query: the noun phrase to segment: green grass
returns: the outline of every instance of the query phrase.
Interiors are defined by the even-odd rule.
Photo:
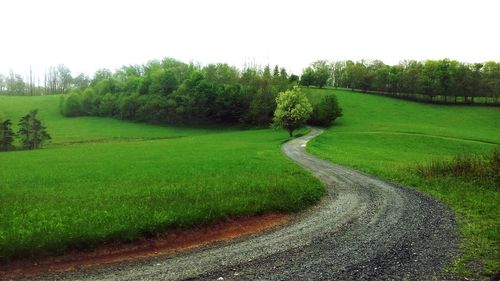
[[[100,142],[154,139],[169,138],[173,137],[199,135],[216,131],[208,129],[175,127],[169,126],[159,126],[141,123],[125,122],[110,118],[90,117],[64,118],[60,113],[58,109],[60,96],[37,96],[33,97],[13,96],[0,96],[0,116],[11,119],[15,129],[20,118],[25,115],[32,109],[39,109],[39,116],[43,121],[52,137],[52,141],[48,145],[49,147],[53,145],[66,145],[74,143],[89,142]],[[218,129],[221,130],[230,130],[228,129]]]
[[[246,131],[164,127],[100,118],[63,118],[58,112],[58,97],[0,97],[0,109],[4,116],[16,119],[32,108],[40,108],[40,114],[53,138],[53,142],[41,150],[0,153],[0,261],[23,256],[35,256],[45,252],[60,253],[70,248],[87,248],[106,241],[127,241],[173,228],[184,228],[236,215],[270,212],[292,212],[303,208],[317,201],[323,193],[323,187],[317,179],[282,155],[279,146],[288,137],[286,132],[267,129]]]
[[[463,238],[461,247],[463,252],[450,270],[454,274],[472,277],[484,277],[490,275],[500,268],[500,209],[498,205],[500,201],[500,188],[465,178],[448,176],[426,178],[417,173],[417,165],[426,165],[437,160],[451,160],[455,155],[475,153],[485,154],[500,146],[500,109],[491,107],[449,106],[423,104],[340,90],[304,89],[309,96],[314,96],[335,93],[344,112],[344,116],[338,119],[335,124],[323,134],[309,143],[308,150],[314,154],[331,161],[349,166],[374,175],[410,186],[429,194],[447,204],[455,211]]]

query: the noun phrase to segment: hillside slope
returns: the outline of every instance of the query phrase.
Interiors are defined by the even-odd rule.
[[[451,177],[425,178],[416,172],[417,165],[427,165],[433,161],[442,159],[449,160],[457,155],[476,153],[480,154],[489,153],[500,146],[500,107],[451,106],[423,104],[347,91],[327,89],[304,89],[311,95],[335,94],[344,110],[344,116],[323,134],[309,143],[307,151],[330,161],[355,168],[368,173],[413,187],[443,201],[454,209],[464,238],[462,245],[464,255],[458,259],[452,271],[463,276],[489,276],[500,268],[500,210],[497,206],[500,201],[500,190],[498,186],[485,185],[474,179]]]
[[[43,97],[0,97],[0,110],[6,116],[15,120],[33,108],[37,108],[54,140],[41,150],[4,152],[0,153],[0,261],[20,257],[36,256],[45,252],[59,254],[68,249],[93,247],[104,242],[128,241],[174,228],[186,228],[237,215],[248,215],[269,212],[290,212],[302,209],[318,201],[324,191],[322,184],[317,179],[282,155],[279,146],[287,137],[286,132],[271,130],[204,129],[158,126],[101,118],[63,118],[58,111],[58,96]]]

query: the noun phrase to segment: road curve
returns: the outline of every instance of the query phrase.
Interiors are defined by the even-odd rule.
[[[89,269],[39,277],[39,279],[100,280],[216,280],[269,280],[432,280],[449,261],[456,252],[458,238],[452,213],[440,203],[417,192],[317,158],[305,152],[306,142],[322,133],[320,129],[312,128],[309,134],[289,141],[282,146],[282,150],[289,158],[303,166],[321,179],[327,186],[326,194],[319,204],[297,215],[291,223],[263,234],[215,244],[190,251],[167,256],[97,267]]]

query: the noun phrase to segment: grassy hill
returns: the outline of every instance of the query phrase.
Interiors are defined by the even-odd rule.
[[[317,179],[282,155],[279,146],[288,137],[285,131],[265,130],[205,129],[165,127],[95,117],[63,118],[58,111],[59,98],[55,96],[39,97],[0,97],[0,113],[17,123],[18,118],[33,108],[38,108],[41,116],[54,140],[43,149],[34,151],[19,151],[0,153],[0,260],[7,260],[15,257],[37,255],[43,252],[59,253],[69,248],[84,248],[106,241],[128,241],[146,235],[173,228],[182,228],[236,215],[269,212],[287,212],[299,210],[317,201],[323,193],[323,187]]]
[[[200,135],[209,132],[214,132],[214,130],[185,128],[179,127],[158,126],[141,123],[124,122],[111,118],[89,117],[66,118],[61,115],[59,109],[60,96],[36,96],[32,97],[16,96],[0,96],[0,112],[4,117],[12,120],[15,128],[20,117],[26,114],[32,109],[38,109],[40,118],[44,121],[53,139],[48,146],[59,145],[65,145],[73,143],[90,142],[97,142],[101,141],[105,142],[121,140],[123,141],[130,140],[157,139],[174,137],[175,136],[187,136]]]
[[[327,94],[335,94],[343,108],[344,116],[338,119],[334,126],[308,144],[309,152],[334,162],[349,166],[374,175],[410,186],[427,193],[449,205],[455,212],[464,238],[462,247],[464,252],[453,268],[457,274],[472,276],[493,274],[500,266],[500,209],[498,205],[500,201],[500,187],[479,182],[473,179],[449,176],[426,178],[416,172],[418,165],[426,165],[440,159],[451,160],[455,155],[475,153],[484,154],[500,147],[500,109],[492,107],[450,106],[423,104],[347,91],[327,89],[305,89],[308,95],[314,97]]]
[[[319,199],[324,190],[318,180],[286,159],[279,150],[279,145],[286,139],[287,133],[273,130],[254,130],[242,131],[231,128],[208,129],[159,126],[93,117],[63,118],[58,111],[59,97],[0,97],[0,113],[15,122],[32,108],[37,108],[54,140],[41,150],[0,153],[0,260],[21,256],[36,255],[45,251],[59,253],[68,248],[88,247],[108,240],[128,241],[144,235],[172,228],[187,227],[238,214],[252,214],[271,211],[288,212],[306,207]],[[466,178],[448,176],[427,178],[417,173],[417,167],[441,159],[452,159],[456,154],[487,153],[500,146],[500,109],[489,107],[450,106],[422,104],[346,91],[326,89],[304,89],[312,100],[322,95],[336,94],[345,114],[325,133],[309,143],[308,151],[319,156],[423,191],[447,204],[455,211],[463,237],[462,254],[451,269],[453,273],[473,277],[490,275],[500,267],[499,188]]]

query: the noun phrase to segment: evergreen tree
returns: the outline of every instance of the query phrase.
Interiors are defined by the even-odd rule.
[[[15,135],[15,134],[12,129],[12,122],[8,119],[0,123],[0,151],[8,151],[14,149],[13,143]]]
[[[275,67],[273,71],[273,77],[278,77],[280,74],[278,65],[275,65]]]
[[[45,141],[51,139],[50,135],[47,133],[46,128],[42,123],[37,117],[38,112],[36,109],[31,111],[26,115],[21,118],[19,124],[19,130],[18,134],[21,140],[22,148],[30,150],[41,148]]]

